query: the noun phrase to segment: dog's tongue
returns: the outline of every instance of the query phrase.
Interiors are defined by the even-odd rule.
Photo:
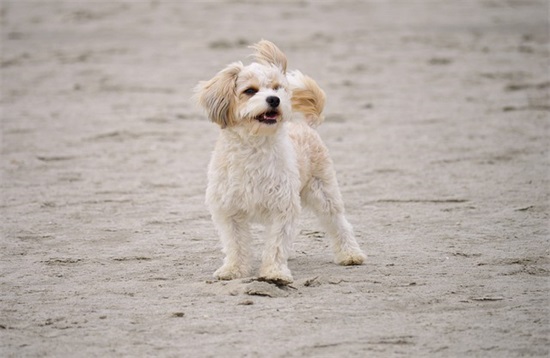
[[[268,112],[264,114],[264,119],[267,120],[275,120],[277,117],[277,112]]]

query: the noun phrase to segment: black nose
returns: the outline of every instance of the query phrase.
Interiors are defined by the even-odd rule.
[[[266,102],[268,103],[270,107],[274,108],[278,107],[279,103],[280,103],[280,99],[278,97],[274,96],[270,96],[266,98]]]

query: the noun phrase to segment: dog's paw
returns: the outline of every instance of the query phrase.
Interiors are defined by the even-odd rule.
[[[221,280],[231,280],[240,278],[248,276],[248,271],[245,269],[234,266],[224,265],[217,270],[216,270],[213,276],[218,279]]]
[[[363,264],[366,259],[366,255],[363,252],[359,251],[353,251],[349,252],[341,252],[337,254],[335,258],[335,262],[340,265],[346,266],[355,265],[359,265]]]
[[[286,267],[279,268],[275,267],[267,267],[261,269],[259,278],[261,281],[265,281],[273,283],[279,285],[288,285],[293,282],[293,278],[289,269]]]

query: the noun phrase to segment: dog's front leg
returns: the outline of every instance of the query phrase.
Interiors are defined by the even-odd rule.
[[[262,264],[260,270],[260,278],[267,281],[273,282],[277,284],[289,284],[293,282],[292,276],[287,264],[288,258],[295,232],[295,219],[293,218],[281,218],[275,219],[273,223],[268,227],[268,235],[262,259]]]
[[[230,280],[248,276],[250,272],[251,252],[251,243],[252,239],[249,224],[245,219],[237,216],[225,216],[221,214],[213,214],[212,217],[214,222],[218,229],[222,246],[222,250],[225,254],[224,263],[219,269],[215,271],[214,276],[221,280]]]

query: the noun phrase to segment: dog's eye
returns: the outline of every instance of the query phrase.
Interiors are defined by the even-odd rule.
[[[252,96],[253,95],[257,93],[258,92],[257,89],[253,88],[249,88],[242,92],[244,93],[244,94]]]

